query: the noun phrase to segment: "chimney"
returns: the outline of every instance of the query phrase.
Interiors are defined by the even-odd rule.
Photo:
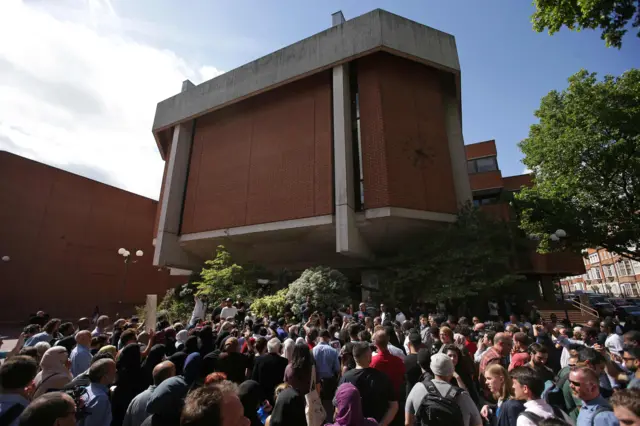
[[[338,11],[332,14],[332,26],[337,26],[343,24],[345,21],[344,15],[343,15],[342,11]]]

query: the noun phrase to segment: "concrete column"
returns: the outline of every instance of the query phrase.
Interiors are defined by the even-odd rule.
[[[164,181],[163,196],[159,206],[160,212],[158,231],[155,247],[153,264],[157,266],[175,266],[191,270],[190,266],[196,266],[199,262],[183,251],[178,242],[182,209],[184,201],[188,167],[192,141],[193,120],[174,126],[171,147],[168,156],[168,163],[166,176]],[[182,87],[183,92],[194,86],[189,80],[184,80]]]
[[[370,251],[362,238],[356,225],[355,212],[355,189],[353,162],[353,148],[351,126],[351,104],[349,82],[349,72],[348,63],[333,68],[333,102],[334,162],[336,233],[336,251],[342,254],[364,258],[371,256]]]
[[[556,303],[554,288],[552,278],[549,276],[544,275],[540,277],[540,284],[542,289],[543,295],[543,299],[547,302],[551,302]]]
[[[462,130],[461,115],[459,109],[459,103],[453,93],[444,92],[445,119],[445,123],[454,182],[458,205],[461,206],[472,200],[472,194],[467,169],[467,163]]]

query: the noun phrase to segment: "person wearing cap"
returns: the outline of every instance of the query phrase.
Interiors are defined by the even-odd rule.
[[[430,382],[434,385],[436,389],[443,397],[447,395],[452,387],[450,383],[454,373],[454,368],[452,360],[445,354],[441,353],[436,353],[431,357],[430,364],[430,369],[435,377]],[[405,405],[405,425],[413,425],[415,421],[415,415],[419,412],[420,406],[423,400],[428,393],[426,385],[429,380],[422,382],[416,383],[407,397]],[[463,417],[463,422],[465,426],[480,426],[484,424],[477,408],[470,396],[466,391],[462,391],[457,394],[455,402],[459,407]]]
[[[220,316],[221,321],[223,321],[229,318],[233,318],[234,319],[238,312],[238,310],[234,305],[233,307],[233,302],[232,298],[226,298],[225,301],[225,307],[223,307],[221,311]]]

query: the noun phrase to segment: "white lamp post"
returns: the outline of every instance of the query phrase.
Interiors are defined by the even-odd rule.
[[[564,238],[568,235],[567,234],[563,229],[558,229],[554,232],[550,236],[551,241],[556,242],[560,241],[560,239]],[[560,280],[559,273],[557,277],[558,278],[558,282],[560,289],[560,293],[567,321],[569,321],[569,317],[568,312],[564,298],[564,293],[561,281]]]
[[[123,310],[122,309],[122,301],[127,278],[128,266],[131,260],[131,252],[125,248],[121,248],[116,252],[124,258],[125,268],[121,288],[119,302],[119,311]],[[136,257],[142,257],[144,253],[139,249],[135,251]],[[133,260],[134,264],[137,260]]]
[[[12,259],[9,258],[11,257],[7,255],[3,256],[1,257],[3,258],[1,258],[3,262],[8,262]]]

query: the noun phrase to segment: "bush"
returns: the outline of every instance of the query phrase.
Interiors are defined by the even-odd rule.
[[[254,300],[251,304],[251,312],[257,316],[265,316],[278,318],[283,317],[287,303],[287,297],[288,289],[285,288],[272,295],[265,296]]]
[[[348,303],[349,299],[348,286],[348,279],[340,272],[327,267],[314,267],[304,271],[300,277],[290,285],[287,294],[287,301],[292,304],[292,310],[296,315],[300,315],[300,305],[306,301],[308,295],[311,299],[311,304],[315,310],[326,311],[337,308]]]

